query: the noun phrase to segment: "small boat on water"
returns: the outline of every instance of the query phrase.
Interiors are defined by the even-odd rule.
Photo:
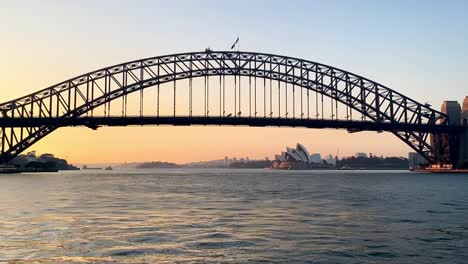
[[[97,167],[88,167],[85,165],[81,168],[84,170],[100,170],[103,168]]]
[[[111,166],[107,166],[109,167],[105,167],[105,170],[113,170]]]

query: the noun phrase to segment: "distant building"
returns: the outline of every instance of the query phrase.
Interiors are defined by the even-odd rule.
[[[408,155],[409,168],[412,170],[413,169],[422,168],[428,162],[418,153],[414,152],[410,152]]]
[[[322,158],[320,153],[315,153],[310,156],[311,161],[316,163],[320,163],[322,162]]]
[[[456,164],[451,164],[453,156],[453,153],[450,152],[450,137],[446,134],[431,134],[431,145],[436,147],[438,151],[439,164],[432,164],[438,166],[440,166],[448,168],[452,168],[453,165],[463,167],[468,167],[468,132],[465,132],[461,137],[461,143],[458,155],[460,156]],[[464,100],[462,106],[456,101],[444,101],[441,108],[441,112],[447,115],[448,119],[441,120],[442,123],[446,122],[450,125],[454,125],[457,126],[462,125],[466,122],[468,126],[468,119],[464,118],[468,116],[468,99],[466,96]]]
[[[326,161],[327,163],[332,165],[336,165],[336,160],[330,153],[327,157]]]
[[[449,121],[448,119],[449,124],[454,125],[458,125],[461,123],[462,117],[462,109],[460,105],[457,101],[444,101],[442,106],[441,108],[441,112],[448,114],[450,117]]]
[[[366,153],[360,152],[356,152],[354,156],[357,158],[368,158],[368,155]]]
[[[462,109],[462,125],[467,126],[468,126],[468,97],[467,95],[464,99]]]
[[[277,160],[281,162],[286,161],[286,152],[282,152],[281,154],[277,155],[275,155],[275,160]]]

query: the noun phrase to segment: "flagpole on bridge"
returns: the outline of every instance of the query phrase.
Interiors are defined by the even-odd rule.
[[[233,44],[232,43],[231,50],[235,48],[237,45],[237,52],[239,52],[239,45],[240,47],[239,42],[239,35]]]

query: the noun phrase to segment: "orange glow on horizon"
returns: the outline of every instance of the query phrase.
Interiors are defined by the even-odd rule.
[[[202,126],[187,127],[161,126],[149,127],[102,127],[96,131],[86,128],[61,128],[32,146],[30,150],[35,150],[39,153],[50,152],[73,163],[114,163],[152,161],[166,161],[178,163],[221,159],[226,156],[233,157],[248,157],[252,159],[259,159],[270,158],[284,150],[286,146],[294,146],[298,142],[304,144],[311,153],[331,154],[335,156],[339,150],[339,156],[350,156],[357,152],[364,152],[387,156],[406,156],[410,149],[405,144],[389,133],[378,134],[374,132],[365,132],[350,134],[343,130],[334,130],[326,129],[322,130],[293,128],[265,128]]]

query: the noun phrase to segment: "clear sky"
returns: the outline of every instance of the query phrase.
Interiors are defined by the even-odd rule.
[[[223,1],[23,1],[2,1],[0,7],[0,102],[24,95],[86,72],[130,60],[179,52],[204,50],[207,46],[225,51],[239,34],[241,50],[264,52],[297,57],[336,66],[377,81],[421,102],[429,102],[438,108],[444,100],[462,100],[468,93],[468,28],[468,1]],[[301,142],[312,152],[316,152],[348,155],[360,151],[386,155],[406,155],[410,148],[390,134],[364,133],[348,134],[344,131],[276,128],[202,127],[132,127],[128,128],[102,128],[96,131],[85,128],[61,128],[32,147],[39,152],[53,152],[74,162],[110,162],[156,160],[180,162],[221,158],[227,155],[234,156],[265,157],[280,152],[286,146]]]

